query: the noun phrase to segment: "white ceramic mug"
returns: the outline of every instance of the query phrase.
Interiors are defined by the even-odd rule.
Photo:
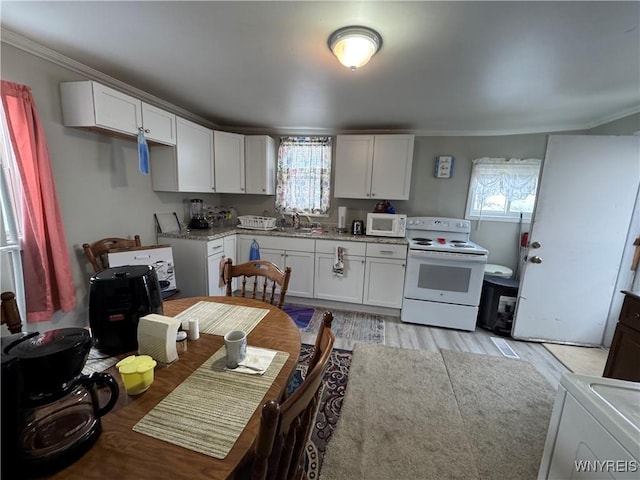
[[[224,338],[226,350],[226,366],[229,368],[235,368],[246,358],[247,346],[247,333],[241,330],[234,330],[225,334]]]

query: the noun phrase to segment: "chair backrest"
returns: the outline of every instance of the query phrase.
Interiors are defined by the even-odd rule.
[[[95,273],[98,273],[107,268],[108,266],[106,255],[110,249],[137,247],[141,246],[141,240],[139,235],[135,235],[134,239],[118,238],[105,238],[97,241],[91,244],[86,243],[82,245],[86,256],[93,268]]]
[[[233,296],[232,282],[233,278],[241,278],[239,295],[246,297],[250,294],[250,298],[258,299],[276,306],[282,308],[286,295],[291,274],[291,267],[287,267],[284,271],[272,262],[264,260],[259,260],[251,261],[241,264],[233,265],[232,259],[227,259],[225,263],[223,275],[226,286],[226,296]],[[249,284],[253,289],[247,290],[247,279],[252,279]],[[279,288],[279,297],[276,293],[277,288]]]
[[[0,296],[1,303],[0,324],[6,324],[11,334],[22,332],[22,326],[21,317],[17,305],[14,292],[3,292]]]
[[[280,404],[275,399],[265,403],[262,410],[260,429],[254,448],[251,475],[251,480],[285,480],[300,479],[303,474],[305,445],[312,427],[320,398],[323,378],[333,347],[335,336],[331,330],[332,314],[326,311],[323,315],[323,324],[317,336],[315,351],[317,359],[314,365],[310,365],[305,379],[292,395]]]

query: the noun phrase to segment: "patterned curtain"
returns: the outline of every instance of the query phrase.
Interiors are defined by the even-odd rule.
[[[526,159],[483,158],[473,160],[475,181],[476,197],[482,206],[486,198],[496,195],[503,195],[509,201],[526,199],[529,195],[535,195],[538,187],[538,179],[541,161],[537,159]]]
[[[311,215],[320,215],[327,214],[329,209],[332,143],[332,137],[281,137],[278,153],[277,180],[277,187],[275,205],[279,213],[296,213]]]

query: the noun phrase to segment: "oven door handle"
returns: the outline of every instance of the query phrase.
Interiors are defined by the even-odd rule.
[[[463,260],[467,262],[487,263],[487,255],[485,254],[464,253],[444,252],[417,250],[409,250],[408,258],[421,259],[425,260],[428,259],[446,261],[458,261]]]

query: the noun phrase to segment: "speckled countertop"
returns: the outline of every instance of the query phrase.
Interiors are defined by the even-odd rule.
[[[177,238],[204,241],[208,241],[213,240],[234,234],[261,235],[303,238],[326,240],[334,240],[364,242],[392,244],[406,245],[408,243],[405,238],[380,237],[361,235],[353,235],[349,233],[340,233],[330,229],[325,229],[323,233],[310,233],[308,230],[302,229],[285,228],[283,231],[279,230],[253,230],[236,227],[219,227],[206,230],[185,230],[178,232],[159,233],[157,238]]]

